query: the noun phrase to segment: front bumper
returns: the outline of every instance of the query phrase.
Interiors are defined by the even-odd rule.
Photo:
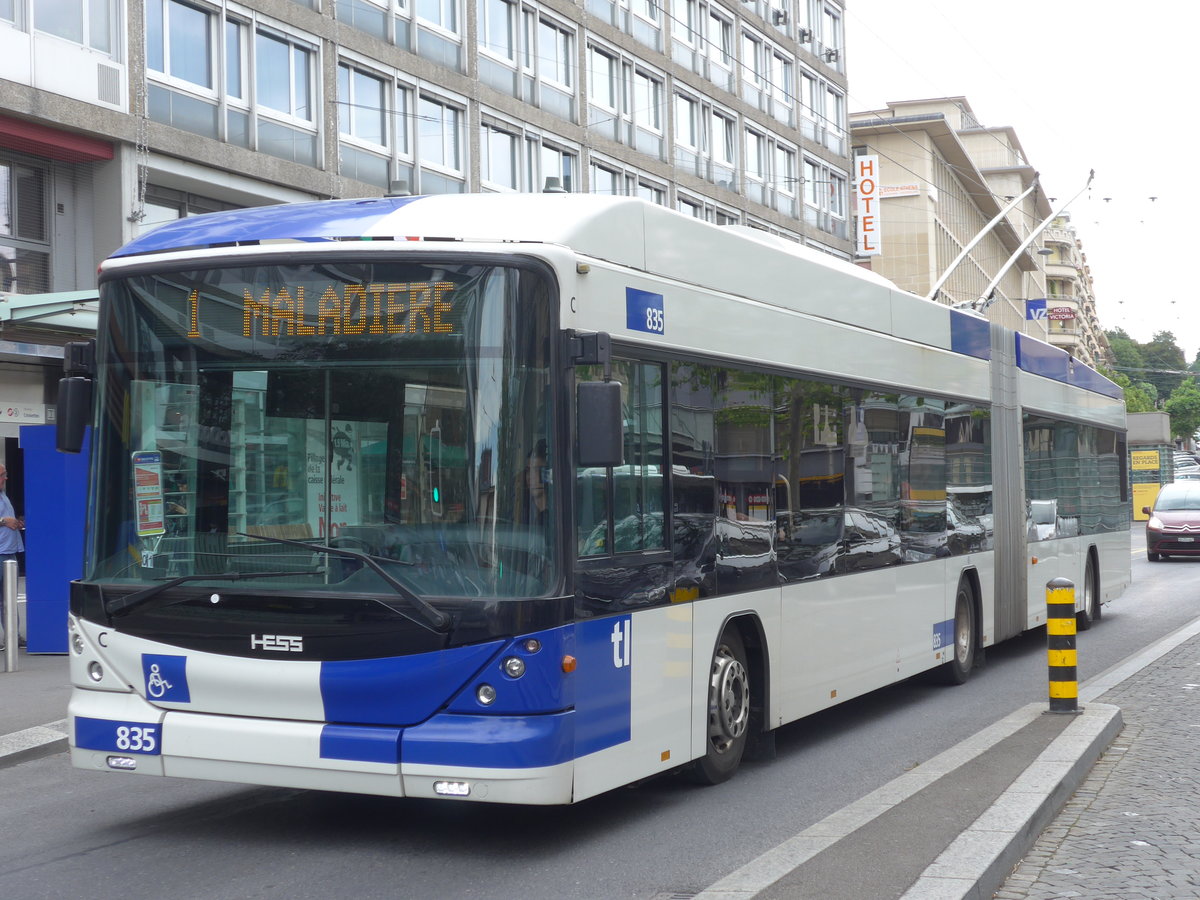
[[[543,716],[507,717],[440,715],[414,728],[329,725],[322,723],[229,716],[159,709],[135,694],[86,690],[76,687],[69,706],[72,765],[85,769],[403,797],[443,798],[448,796],[477,801],[531,804],[564,804],[572,801],[573,764],[570,758],[571,712]],[[454,784],[466,793],[446,794],[446,783]],[[428,748],[438,747],[436,760]]]

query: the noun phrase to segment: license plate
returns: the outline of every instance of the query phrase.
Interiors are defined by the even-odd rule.
[[[1189,543],[1194,542],[1195,538],[1193,537],[1180,537],[1176,539],[1180,543]]]

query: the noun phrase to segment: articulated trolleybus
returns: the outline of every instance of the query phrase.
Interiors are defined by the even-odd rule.
[[[385,795],[562,805],[676,768],[712,784],[731,777],[744,755],[767,751],[777,726],[929,669],[953,683],[965,680],[987,646],[1044,622],[1044,584],[1060,575],[1076,582],[1079,626],[1086,629],[1130,580],[1123,400],[1114,385],[1050,346],[903,292],[871,273],[748,229],[716,227],[638,200],[568,195],[462,195],[324,202],[209,214],[166,225],[137,239],[102,265],[102,320],[95,346],[72,347],[60,398],[60,446],[69,452],[90,441],[91,487],[85,577],[71,586],[72,762],[82,768]]]

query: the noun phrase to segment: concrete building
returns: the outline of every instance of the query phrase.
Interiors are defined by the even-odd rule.
[[[1043,191],[1035,189],[992,230],[959,265],[950,268],[963,249],[1013,199],[1025,193],[1036,175],[1013,128],[988,128],[980,124],[965,97],[941,98],[888,103],[886,109],[854,113],[849,116],[855,155],[875,154],[879,156],[881,253],[863,263],[908,290],[927,296],[947,270],[950,275],[937,291],[936,300],[950,305],[969,304],[991,294],[986,316],[1003,325],[1044,339],[1048,336],[1045,319],[1027,319],[1026,300],[1046,298],[1046,278],[1037,241],[1020,254],[992,292],[987,289],[1001,269],[1052,210]]]
[[[1044,234],[1045,267],[1047,279],[1047,320],[1050,341],[1089,365],[1109,365],[1112,359],[1111,348],[1096,315],[1096,301],[1091,274],[1082,246],[1068,215],[1064,213],[1054,218]]]
[[[565,190],[637,195],[715,222],[749,224],[848,258],[848,143],[841,1],[822,0],[429,0],[0,0],[0,171],[13,185],[1,199],[30,221],[26,234],[0,234],[0,250],[15,271],[4,289],[25,293],[89,288],[98,261],[142,230],[176,217],[225,208],[330,197],[371,196],[396,188],[414,193]]]

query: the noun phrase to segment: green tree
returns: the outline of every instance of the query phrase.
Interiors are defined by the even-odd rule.
[[[1155,410],[1154,396],[1144,388],[1154,390],[1152,385],[1140,384],[1134,384],[1128,375],[1100,368],[1099,372],[1123,389],[1127,412],[1131,413],[1144,412],[1151,412]]]
[[[1168,331],[1160,331],[1155,334],[1151,342],[1141,345],[1140,349],[1147,369],[1143,376],[1144,380],[1155,385],[1158,390],[1159,397],[1169,397],[1184,381],[1184,372],[1187,367],[1186,359],[1172,332]]]
[[[1106,332],[1112,351],[1115,369],[1128,375],[1131,380],[1142,380],[1142,371],[1146,366],[1145,360],[1142,354],[1140,344],[1132,339],[1123,329],[1114,329]]]
[[[1175,390],[1165,404],[1165,409],[1170,417],[1172,434],[1189,440],[1200,427],[1200,388],[1193,379],[1189,378]]]

